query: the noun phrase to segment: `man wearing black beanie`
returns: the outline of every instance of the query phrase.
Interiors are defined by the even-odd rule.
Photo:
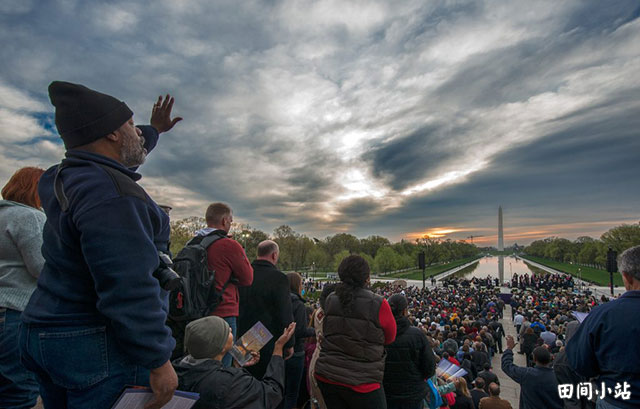
[[[397,333],[395,341],[385,347],[387,353],[385,365],[383,385],[388,409],[407,408],[421,408],[428,391],[428,387],[425,379],[432,377],[435,371],[435,358],[429,342],[424,332],[411,324],[408,318],[408,301],[404,294],[393,294],[388,301],[396,321]]]
[[[45,172],[39,183],[38,192],[48,221],[44,230],[42,251],[45,261],[37,287],[24,311],[20,345],[23,362],[38,378],[45,408],[110,408],[125,385],[151,385],[155,399],[146,408],[160,408],[170,400],[177,385],[177,377],[169,361],[175,342],[165,324],[168,294],[153,275],[159,264],[158,252],[168,252],[169,218],[136,182],[141,177],[134,169],[144,162],[146,154],[155,147],[160,133],[170,130],[181,118],[170,119],[174,99],[159,97],[153,109],[150,126],[134,127],[133,114],[124,102],[77,84],[56,81],[49,85],[50,100],[55,107],[55,123],[66,149],[65,160]]]

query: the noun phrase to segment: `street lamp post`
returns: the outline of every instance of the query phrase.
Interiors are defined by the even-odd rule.
[[[617,252],[613,250],[610,246],[607,253],[607,270],[610,275],[610,284],[611,296],[614,297],[614,292],[613,273],[617,272],[617,262],[616,258],[617,256]]]

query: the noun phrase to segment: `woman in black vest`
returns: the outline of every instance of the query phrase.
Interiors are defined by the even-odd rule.
[[[382,383],[384,374],[385,356],[384,346],[394,342],[396,334],[396,323],[387,300],[365,288],[368,284],[370,268],[366,261],[360,256],[352,255],[345,258],[337,269],[341,282],[336,286],[336,291],[327,297],[320,355],[316,364],[316,377],[327,407],[331,409],[351,408],[386,409],[386,401]]]

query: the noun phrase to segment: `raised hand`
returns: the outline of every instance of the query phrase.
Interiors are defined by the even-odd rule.
[[[176,117],[171,120],[171,113],[174,102],[174,98],[167,94],[165,98],[159,96],[157,101],[153,106],[150,122],[150,125],[154,127],[159,133],[167,132],[173,128],[175,124],[183,119],[182,117]]]

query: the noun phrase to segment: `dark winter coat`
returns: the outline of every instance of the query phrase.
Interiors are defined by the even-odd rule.
[[[304,300],[299,294],[290,293],[290,298],[292,306],[294,321],[296,322],[295,335],[294,353],[304,352],[305,339],[311,337],[315,336],[315,329],[307,326],[308,322]]]
[[[518,366],[513,363],[513,351],[507,348],[502,356],[502,371],[521,386],[521,390],[519,402],[519,409],[535,409],[539,408],[554,409],[563,409],[563,403],[558,394],[558,383],[552,368],[546,367],[523,368]]]
[[[212,359],[200,360],[195,360],[190,356],[173,361],[173,365],[179,380],[178,390],[200,393],[200,398],[192,409],[275,409],[283,399],[284,389],[284,359],[279,356],[272,356],[263,379],[261,380],[254,377],[244,368],[224,368],[221,362]]]
[[[260,350],[261,358],[258,363],[247,370],[260,379],[265,374],[276,340],[282,335],[283,331],[293,320],[292,307],[290,299],[289,284],[286,276],[267,260],[255,260],[252,264],[254,270],[252,286],[238,288],[239,296],[238,333],[240,337],[253,326],[259,320],[271,333],[274,337]],[[286,343],[285,348],[293,347],[295,341],[293,337]]]
[[[429,391],[425,380],[433,376],[435,369],[435,358],[431,347],[424,333],[416,327],[412,326],[406,317],[396,317],[397,332],[396,340],[385,347],[387,353],[383,384],[387,401],[399,400],[414,401],[424,398]]]

